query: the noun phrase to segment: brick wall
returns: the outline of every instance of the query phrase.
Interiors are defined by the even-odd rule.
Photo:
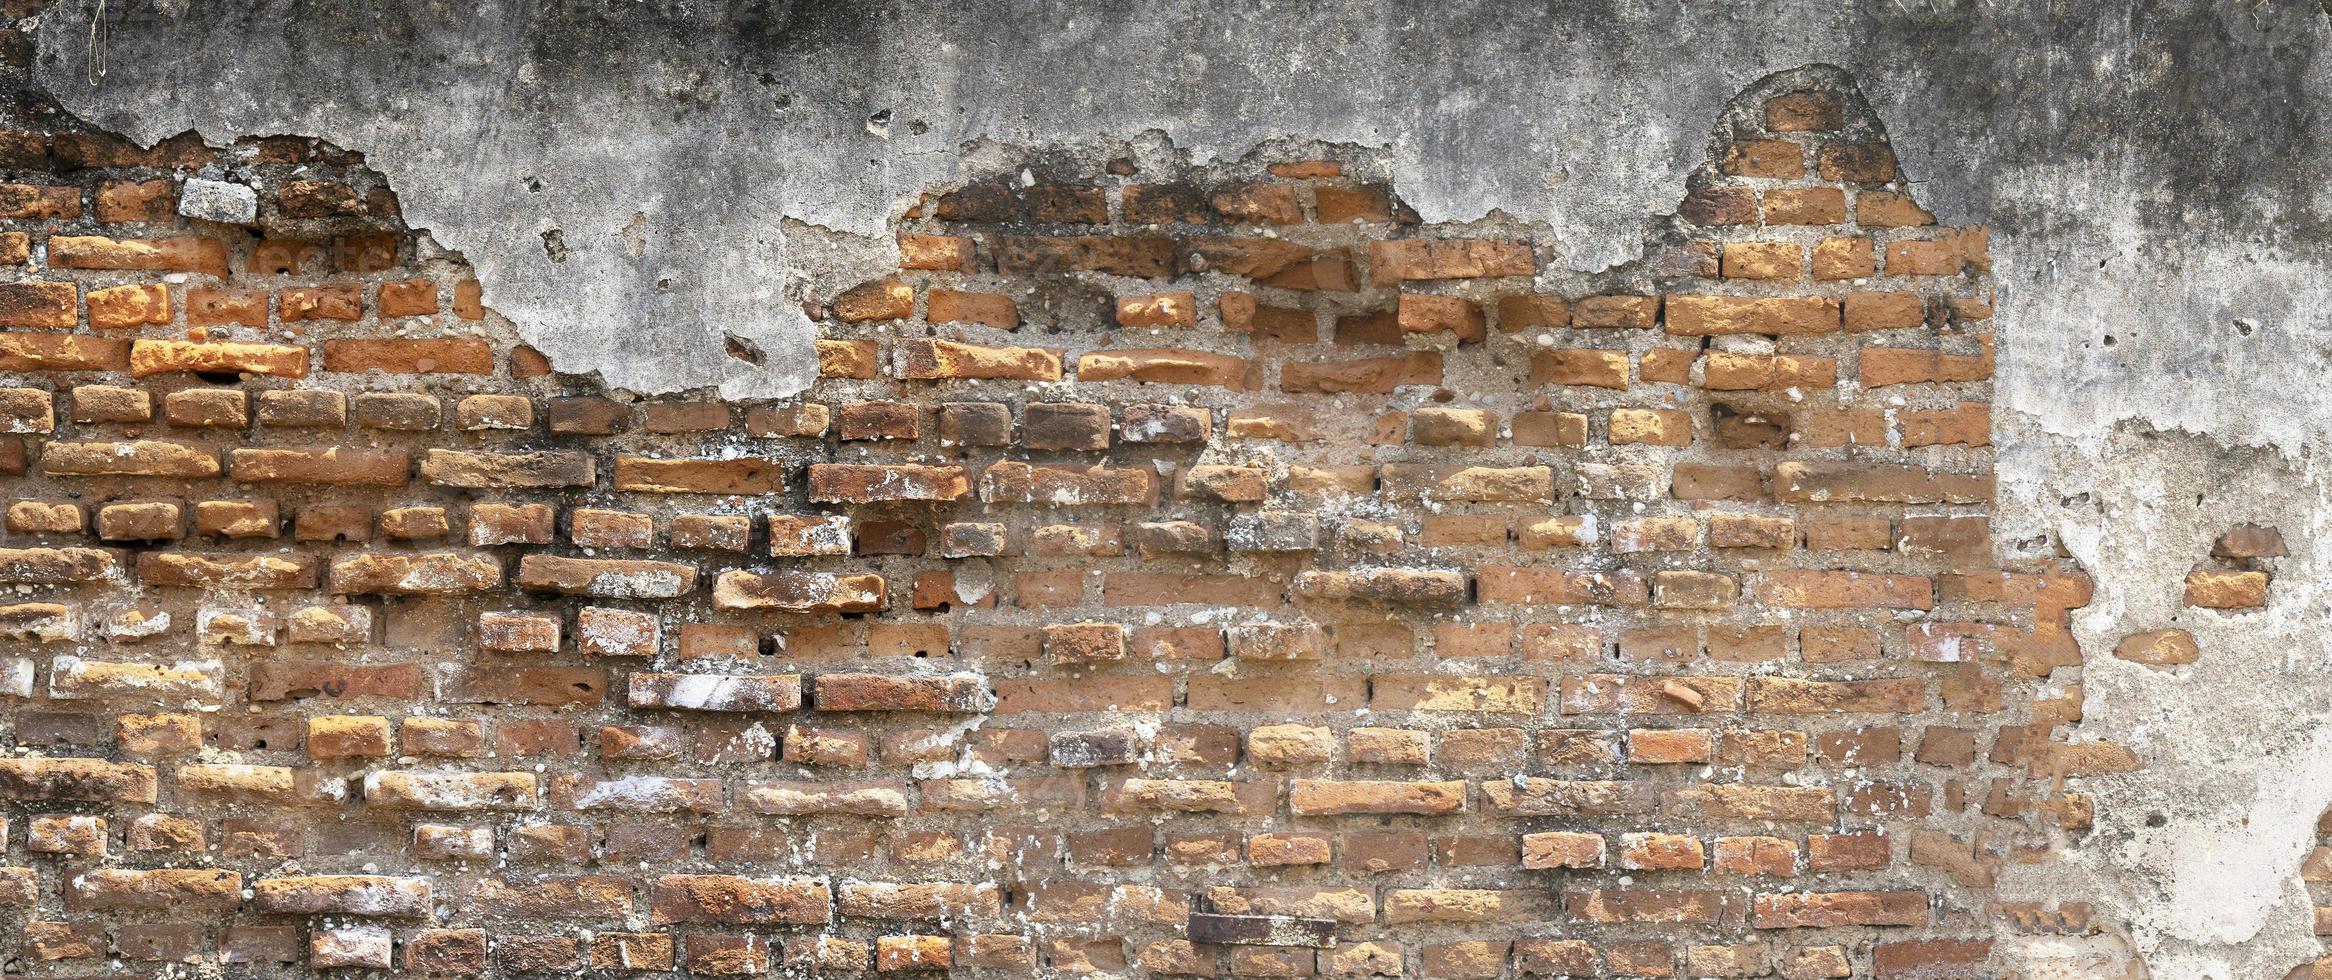
[[[2087,826],[2087,800],[2063,780],[2130,764],[2125,750],[2064,741],[2080,710],[2066,611],[2087,601],[2087,579],[2053,564],[2002,568],[1991,544],[1989,267],[1984,229],[1937,226],[1844,78],[1744,92],[1640,262],[1589,277],[1566,271],[1544,233],[1502,221],[1422,225],[1359,151],[1173,166],[1045,162],[929,194],[900,221],[897,274],[811,301],[823,379],[796,401],[640,400],[561,372],[485,308],[463,264],[399,222],[395,195],[352,154],[293,138],[138,149],[64,121],[0,134],[0,421],[7,507],[0,557],[6,854],[0,905],[24,924],[13,963],[36,974],[97,975],[191,961],[262,970],[373,967],[419,974],[836,971],[1274,976],[1979,976],[2000,929],[2087,929],[2080,909],[1999,906],[1988,894],[1996,870]],[[220,179],[261,188],[250,222],[193,221],[178,206]]]

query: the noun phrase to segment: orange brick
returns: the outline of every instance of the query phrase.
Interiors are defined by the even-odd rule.
[[[1847,207],[1843,192],[1836,188],[1782,188],[1767,191],[1763,200],[1766,223],[1777,225],[1828,225],[1845,223],[1847,216]]]
[[[1010,296],[990,293],[974,293],[936,287],[928,295],[926,319],[934,323],[974,323],[1006,330],[1016,330],[1020,323],[1017,305]]]
[[[909,269],[945,271],[972,271],[974,263],[974,247],[969,238],[941,235],[901,234],[898,239],[902,268]]]
[[[1610,416],[1610,440],[1615,445],[1642,444],[1664,446],[1684,446],[1692,444],[1693,426],[1690,414],[1681,411],[1668,409],[1628,409],[1614,409]]]
[[[1740,279],[1794,281],[1801,277],[1803,255],[1800,247],[1792,243],[1770,242],[1730,243],[1724,246],[1722,254],[1722,274],[1725,278]]]
[[[90,290],[86,297],[90,327],[101,329],[133,329],[143,326],[168,324],[172,319],[172,306],[167,286],[156,285],[128,285]]]
[[[1730,175],[1784,179],[1802,177],[1806,169],[1803,148],[1795,142],[1773,139],[1738,140],[1729,145],[1721,163],[1722,171]]]

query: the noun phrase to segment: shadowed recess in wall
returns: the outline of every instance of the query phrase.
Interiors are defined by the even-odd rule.
[[[7,901],[26,921],[16,955],[64,971],[117,958],[460,973],[944,970],[968,974],[1988,977],[1996,940],[2019,931],[2094,931],[2081,909],[1995,903],[1993,874],[2089,827],[2088,799],[2061,780],[2118,763],[2113,746],[2063,744],[2079,704],[2042,683],[2081,658],[2064,625],[2089,582],[2055,563],[2001,563],[1992,544],[1990,261],[1983,228],[1941,227],[1914,199],[1878,123],[1840,72],[1814,67],[1759,81],[1726,110],[1674,213],[1653,223],[1643,260],[1591,277],[1552,271],[1527,226],[1421,224],[1364,154],[1192,164],[1129,157],[1083,173],[1030,161],[925,197],[900,220],[898,271],[808,304],[820,326],[818,383],[788,401],[628,400],[555,370],[478,303],[475,281],[399,223],[393,197],[350,156],[296,139],[139,149],[65,126],[5,133],[0,348],[9,506],[0,556],[9,709]],[[249,215],[208,210],[225,172],[256,188]]]

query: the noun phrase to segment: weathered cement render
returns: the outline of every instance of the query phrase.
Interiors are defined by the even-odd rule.
[[[41,17],[39,83],[91,122],[150,141],[192,128],[213,136],[298,132],[359,149],[403,191],[415,223],[479,263],[491,305],[610,384],[645,391],[802,383],[732,362],[719,336],[737,330],[798,351],[806,330],[767,289],[820,271],[790,261],[779,218],[870,236],[914,193],[957,175],[968,140],[1071,146],[1155,130],[1198,154],[1238,156],[1278,139],[1386,147],[1402,190],[1429,222],[1503,213],[1552,224],[1575,268],[1598,269],[1634,256],[1642,222],[1672,206],[1673,187],[1706,150],[1706,121],[1743,85],[1773,71],[1828,62],[1854,74],[1883,118],[1923,137],[1899,152],[1944,222],[1984,221],[2002,237],[2011,309],[2040,333],[2010,356],[2047,367],[2050,414],[2096,429],[2127,413],[2261,443],[2301,430],[2313,386],[2267,384],[2238,410],[2196,386],[2158,385],[2146,410],[2087,394],[2127,373],[2174,377],[2209,371],[2252,380],[2305,369],[2277,340],[2310,305],[2284,298],[2321,254],[2328,149],[2311,123],[2329,85],[2324,12],[2308,3],[1879,3],[1450,3],[1253,6],[1114,4],[323,3],[111,4],[104,76],[90,83],[90,3],[62,3]],[[2137,311],[2211,324],[2199,346],[2149,344]],[[563,262],[545,254],[549,231],[565,241]],[[2237,316],[2261,324],[2248,338],[2232,331]]]
[[[2051,682],[2082,700],[2078,737],[2129,746],[2143,769],[2076,781],[2096,797],[2097,829],[2060,851],[2003,870],[2000,897],[2093,902],[2104,936],[2024,941],[2005,954],[2001,975],[2275,978],[2318,955],[2300,870],[2332,792],[2322,529],[2327,521],[2327,301],[2332,299],[2332,155],[2320,128],[2332,91],[2326,12],[2311,2],[1858,4],[1440,3],[1405,5],[910,4],[106,4],[108,30],[91,41],[92,3],[59,4],[39,17],[37,87],[91,122],[150,142],[192,128],[215,142],[275,133],[314,135],[360,152],[399,189],[407,221],[476,266],[489,305],[560,366],[642,394],[716,388],[736,398],[790,394],[810,383],[812,325],[798,309],[895,264],[887,229],[925,187],[980,171],[984,141],[1100,159],[1115,139],[1225,158],[1293,140],[1381,147],[1397,190],[1429,222],[1503,215],[1550,229],[1572,271],[1594,271],[1637,257],[1647,221],[1675,210],[1677,187],[1710,152],[1707,121],[1768,73],[1834,64],[1858,81],[1925,204],[1943,223],[1989,226],[1998,285],[1998,540],[2015,557],[2068,556],[2096,580],[2095,598],[2073,615],[2086,666]],[[2241,522],[2280,528],[2287,543],[2266,610],[2228,614],[2183,607],[2180,589],[2218,534]],[[2197,663],[2158,669],[2108,655],[2123,635],[2175,626],[2195,633]]]

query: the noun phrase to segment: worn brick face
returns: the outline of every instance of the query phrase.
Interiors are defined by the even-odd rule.
[[[420,260],[378,177],[335,151],[250,148],[272,224],[246,242],[176,218],[180,173],[127,162],[7,175],[0,252],[27,271],[0,289],[0,453],[10,491],[0,555],[0,682],[16,752],[0,760],[0,794],[26,866],[0,869],[35,962],[114,956],[454,975],[842,972],[1288,976],[1918,976],[1967,966],[1994,869],[2047,833],[2079,827],[2088,799],[2061,781],[2140,765],[2121,745],[2064,742],[2078,709],[2034,680],[2081,660],[2066,624],[2088,581],[2056,563],[1998,565],[1991,536],[1989,257],[1983,229],[1937,227],[1858,99],[1839,80],[1746,93],[1638,267],[1577,275],[1542,228],[1424,225],[1357,157],[982,175],[906,211],[893,272],[813,298],[820,381],[785,401],[635,400],[550,367],[486,310],[458,259]],[[2273,603],[2281,536],[2242,526],[2181,572],[2196,615],[2236,617]],[[2128,634],[2114,654],[2152,671],[2188,670],[2210,651],[2168,625]]]

